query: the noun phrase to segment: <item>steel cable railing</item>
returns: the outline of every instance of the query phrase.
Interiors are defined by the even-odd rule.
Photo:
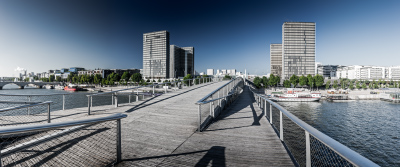
[[[35,123],[41,123],[45,122],[50,123],[51,121],[50,108],[50,104],[54,103],[50,101],[42,102],[29,102],[7,101],[0,101],[0,104],[15,104],[13,105],[19,104],[19,105],[10,107],[2,108],[0,110],[0,125],[2,126],[19,125]]]
[[[1,143],[0,166],[103,166],[112,165],[121,161],[121,119],[127,116],[121,113],[105,117],[65,122],[34,125],[29,125],[6,127],[0,127],[0,133]]]
[[[306,167],[315,166],[378,166],[378,165],[354,151],[326,135],[306,123],[295,116],[278,104],[270,100],[263,94],[259,94],[250,81],[246,80],[252,93],[257,103],[263,111],[267,119],[275,130],[280,139],[286,146],[294,161],[296,166],[308,166]]]
[[[242,78],[237,78],[232,80],[220,87],[215,90],[197,102],[196,103],[198,106],[199,119],[198,124],[198,131],[200,132],[205,128],[207,127],[209,123],[219,116],[224,109],[229,105],[239,96],[242,91],[244,83]]]

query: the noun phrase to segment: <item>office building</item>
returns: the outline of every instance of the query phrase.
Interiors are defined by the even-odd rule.
[[[298,76],[311,74],[313,77],[315,74],[315,29],[316,24],[312,22],[285,22],[282,27],[282,79],[289,79],[293,74]]]
[[[207,69],[207,75],[209,76],[214,75],[214,69]]]
[[[169,77],[172,78],[184,77],[188,74],[194,76],[194,47],[179,47],[175,45],[170,45],[170,56]]]
[[[282,77],[281,76],[282,74],[282,44],[271,44],[270,47],[270,62],[271,74]]]
[[[339,66],[337,65],[323,65],[319,63],[317,64],[316,62],[316,74],[323,76],[325,78],[336,78],[337,70]]]
[[[169,31],[159,31],[153,32],[143,34],[143,73],[145,78],[160,79],[164,79],[169,78],[170,72],[170,54],[169,35]]]

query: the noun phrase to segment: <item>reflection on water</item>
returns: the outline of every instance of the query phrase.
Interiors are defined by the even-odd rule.
[[[395,104],[377,100],[365,100],[363,101],[354,101],[337,103],[324,101],[318,102],[303,103],[293,102],[280,102],[278,103],[296,116],[310,125],[336,140],[345,145],[381,166],[400,166],[400,109],[400,104]]]

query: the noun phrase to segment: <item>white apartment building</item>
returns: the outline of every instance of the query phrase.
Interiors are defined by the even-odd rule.
[[[207,75],[210,75],[208,76],[213,75],[214,75],[214,69],[207,69]]]
[[[357,79],[366,80],[377,80],[381,79],[386,80],[392,80],[390,79],[396,80],[400,80],[400,66],[396,67],[392,67],[374,66],[366,66],[354,65],[352,66],[342,66],[337,69],[336,76],[339,78]]]

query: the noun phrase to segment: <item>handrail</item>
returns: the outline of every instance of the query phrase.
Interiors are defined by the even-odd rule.
[[[0,94],[0,96],[45,96],[60,95],[72,95],[69,93],[58,93],[54,94],[17,94],[19,95],[13,94]]]
[[[197,100],[196,104],[199,103],[200,103],[206,99],[211,95],[218,91],[224,87],[237,79],[236,77],[235,79],[231,79],[230,81],[216,89],[212,92],[207,95],[198,101]]]
[[[121,119],[127,117],[127,114],[118,113],[109,116],[98,118],[94,118],[82,120],[78,120],[63,122],[53,123],[34,125],[27,125],[8,127],[0,127],[0,135],[9,135],[25,133],[30,132],[38,132],[48,130],[73,126],[83,125],[97,123]]]
[[[87,97],[101,95],[106,94],[110,94],[114,93],[128,90],[137,89],[145,87],[149,87],[153,86],[169,84],[182,82],[187,81],[199,79],[211,78],[210,79],[214,77],[205,77],[203,78],[187,79],[178,81],[168,82],[158,83],[154,84],[154,83],[150,85],[138,86],[130,88],[123,89],[114,91],[98,93],[96,94],[86,95]]]
[[[222,99],[226,99],[225,98],[230,96],[234,94],[232,93],[228,93],[227,95],[222,97],[213,99],[212,100],[204,101],[199,102],[201,101],[199,101],[194,104],[200,105],[198,104],[204,104],[208,103]]]
[[[337,153],[350,162],[358,166],[378,166],[378,165],[356,152],[328,136],[306,123],[292,114],[284,108],[278,104],[272,101],[264,96],[259,95],[261,94],[256,93],[251,89],[250,89],[253,93],[265,100],[275,107],[279,110],[300,127],[309,133]],[[249,82],[248,80],[245,81]]]
[[[19,104],[30,104],[39,103],[41,102],[29,101],[0,101],[0,103],[4,103]]]
[[[0,109],[0,112],[10,111],[11,110],[15,110],[19,109],[32,107],[36,106],[50,104],[54,102],[50,101],[45,101],[47,102],[43,102],[37,103],[37,102],[33,104],[26,105],[13,107],[6,108]]]

